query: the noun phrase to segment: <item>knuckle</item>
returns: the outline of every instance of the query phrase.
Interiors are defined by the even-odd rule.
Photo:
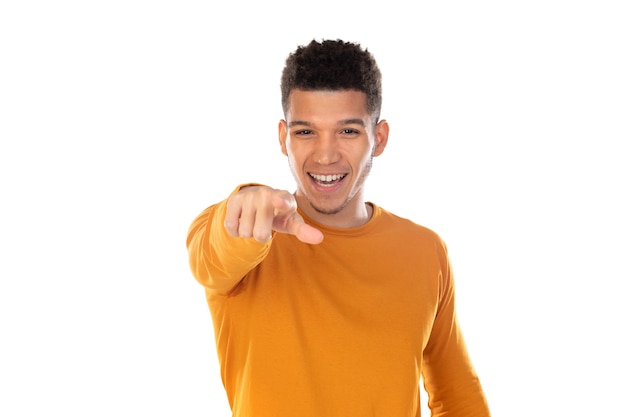
[[[258,193],[259,201],[260,201],[264,204],[266,204],[272,200],[274,194],[274,190],[268,187],[262,187],[258,189]]]

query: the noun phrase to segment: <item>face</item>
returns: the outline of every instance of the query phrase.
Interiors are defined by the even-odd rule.
[[[366,94],[356,91],[310,91],[292,90],[289,99],[289,108],[285,119],[279,122],[279,138],[282,151],[288,158],[290,167],[297,183],[296,197],[299,207],[311,218],[321,223],[338,227],[352,227],[367,221],[368,215],[363,195],[363,185],[371,168],[373,157],[381,154],[386,146],[388,134],[388,125],[384,120],[375,125],[367,109]]]

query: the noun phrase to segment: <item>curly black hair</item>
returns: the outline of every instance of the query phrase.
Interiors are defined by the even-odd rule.
[[[282,106],[285,114],[287,114],[289,95],[294,88],[305,91],[322,90],[334,91],[347,90],[354,90],[364,92],[367,98],[368,109],[373,119],[377,122],[380,115],[382,100],[382,75],[372,54],[357,43],[347,42],[340,40],[324,40],[320,42],[313,40],[306,46],[300,46],[287,57],[282,74],[281,81]]]

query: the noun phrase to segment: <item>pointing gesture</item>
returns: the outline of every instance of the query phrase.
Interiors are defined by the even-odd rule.
[[[317,244],[323,240],[323,235],[319,230],[305,223],[303,219],[297,211],[297,204],[294,196],[287,191],[273,189],[266,186],[248,186],[229,197],[224,225],[227,232],[234,237],[248,238],[252,237],[259,242],[268,242],[272,235],[272,231],[295,235],[302,243]]]

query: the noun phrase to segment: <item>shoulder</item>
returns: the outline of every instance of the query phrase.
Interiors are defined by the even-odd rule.
[[[378,237],[390,243],[392,242],[403,247],[410,247],[425,254],[430,254],[443,262],[447,262],[448,254],[448,250],[445,242],[437,232],[426,226],[415,222],[407,218],[397,215],[378,206],[374,206],[377,213],[378,218],[375,229]]]
[[[418,236],[422,238],[444,243],[439,234],[432,229],[424,225],[417,223],[412,220],[395,214],[379,206],[373,205],[375,214],[378,218],[377,224],[380,228],[392,231],[395,233],[399,233]]]

